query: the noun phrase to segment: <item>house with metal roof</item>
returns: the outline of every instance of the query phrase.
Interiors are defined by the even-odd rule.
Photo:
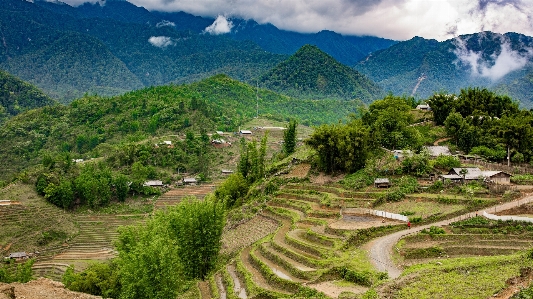
[[[423,148],[427,149],[427,150],[431,157],[437,157],[441,155],[444,156],[451,156],[451,153],[448,147],[446,146],[426,146]]]
[[[391,186],[390,182],[388,178],[376,178],[374,181],[374,186],[377,188],[389,188]]]

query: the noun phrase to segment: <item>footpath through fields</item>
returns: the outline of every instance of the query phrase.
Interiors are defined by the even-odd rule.
[[[408,235],[418,233],[424,229],[428,229],[432,226],[441,226],[448,225],[451,223],[473,217],[476,215],[483,215],[483,211],[490,212],[494,212],[507,210],[520,205],[533,202],[533,196],[529,195],[521,199],[501,204],[480,210],[463,214],[454,218],[441,221],[421,226],[412,227],[411,229],[407,229],[388,235],[375,239],[363,246],[363,248],[367,251],[372,263],[378,271],[387,272],[391,279],[395,279],[401,275],[402,271],[392,260],[393,246],[402,238]]]

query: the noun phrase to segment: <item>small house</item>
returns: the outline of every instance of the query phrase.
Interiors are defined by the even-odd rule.
[[[441,178],[443,183],[447,180],[448,180],[455,183],[460,183],[462,181],[463,177],[459,175],[452,174],[450,175],[441,175],[440,178]]]
[[[423,148],[427,149],[427,150],[431,157],[437,157],[441,155],[444,156],[451,156],[451,153],[448,147],[446,146],[426,146]]]
[[[252,135],[252,131],[248,130],[241,130],[238,132],[242,135]]]
[[[25,252],[13,252],[15,253],[11,253],[8,257],[10,259],[14,259],[16,261],[21,261],[29,258],[29,255]]]
[[[482,171],[478,168],[454,168],[447,174],[450,175],[459,176],[462,180],[464,175],[464,181],[475,180],[482,180],[498,184],[510,184],[510,178],[512,175],[502,171]],[[463,175],[462,170],[467,171]]]
[[[232,170],[222,169],[221,172],[223,175],[228,175],[233,174],[234,171]]]
[[[431,109],[429,105],[427,104],[419,104],[421,105],[417,105],[416,109],[418,110],[425,111],[430,111]]]
[[[448,175],[456,175],[463,179],[467,181],[470,180],[476,180],[483,179],[483,173],[479,168],[475,167],[457,167],[459,168],[455,168],[451,169]]]
[[[193,178],[189,177],[190,178],[183,178],[183,184],[186,185],[196,185],[198,183],[196,179],[197,178]]]
[[[484,171],[483,173],[486,180],[493,183],[503,185],[507,185],[511,184],[510,179],[512,175],[502,171]]]
[[[389,188],[391,186],[390,182],[388,178],[376,178],[374,181],[374,187],[379,188]]]
[[[395,159],[400,161],[403,160],[404,157],[408,157],[412,156],[412,151],[410,150],[394,150],[392,151]]]
[[[160,180],[148,180],[150,181],[146,181],[143,185],[145,187],[163,187],[164,185],[162,181]]]

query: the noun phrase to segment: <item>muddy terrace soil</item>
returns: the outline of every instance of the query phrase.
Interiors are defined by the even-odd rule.
[[[46,278],[39,278],[39,279],[23,284],[19,283],[5,284],[0,283],[0,299],[101,299],[102,297],[90,295],[83,293],[73,292],[65,289],[63,284]]]

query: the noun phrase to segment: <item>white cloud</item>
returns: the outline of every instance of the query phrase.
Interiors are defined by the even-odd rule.
[[[204,32],[214,35],[225,34],[231,32],[231,30],[233,26],[232,22],[228,20],[225,16],[219,15],[213,23],[209,26],[205,28]]]
[[[492,53],[490,61],[483,60],[483,52],[477,52],[467,49],[465,41],[461,40],[459,37],[454,40],[457,49],[454,52],[460,62],[470,67],[472,76],[477,77],[482,77],[487,78],[493,81],[497,81],[509,73],[522,68],[527,64],[532,52],[531,50],[526,54],[522,54],[516,51],[512,50],[509,41],[505,40],[501,42],[500,54]]]
[[[128,0],[134,4],[151,10],[168,11],[183,11],[196,15],[207,17],[225,16],[256,20],[260,23],[271,23],[281,29],[303,32],[316,32],[326,29],[344,34],[365,35],[373,35],[400,40],[409,39],[416,35],[441,40],[452,38],[458,35],[490,30],[497,33],[517,32],[533,36],[533,0],[432,0],[428,1],[412,0],[294,0],[287,1],[277,0]],[[69,3],[78,4],[86,0],[63,0]]]
[[[175,27],[175,23],[167,20],[164,20],[156,24],[157,29],[158,28],[168,26]]]
[[[164,36],[151,36],[148,41],[155,47],[164,48],[175,44],[170,37]]]

